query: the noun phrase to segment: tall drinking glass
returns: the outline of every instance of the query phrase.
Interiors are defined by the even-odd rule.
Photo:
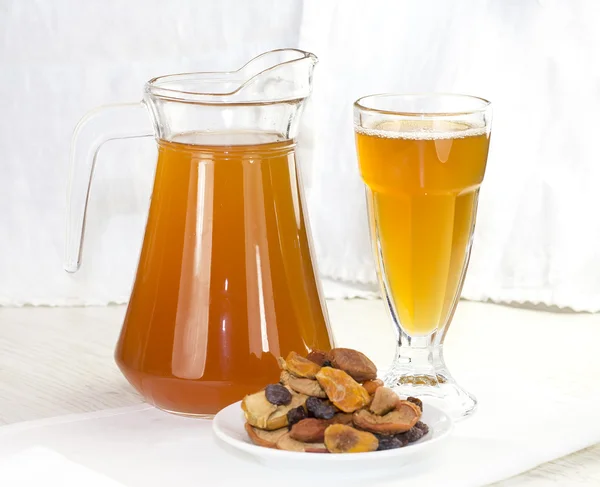
[[[487,100],[471,96],[448,94],[383,94],[363,97],[354,103],[354,120],[359,167],[366,187],[371,234],[381,288],[397,332],[398,342],[396,359],[384,379],[387,386],[402,394],[425,396],[445,409],[457,420],[474,412],[477,403],[475,398],[456,383],[444,363],[443,342],[459,299],[469,259],[475,222],[479,190],[485,172],[491,129],[491,104]]]

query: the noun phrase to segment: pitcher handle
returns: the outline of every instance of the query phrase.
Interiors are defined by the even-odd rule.
[[[98,152],[104,143],[111,140],[153,136],[154,132],[150,118],[144,102],[108,105],[96,108],[88,112],[78,123],[74,131],[71,143],[70,156],[70,169],[67,202],[67,220],[64,268],[67,272],[75,272],[80,268],[85,230],[86,214],[88,204],[92,178]]]

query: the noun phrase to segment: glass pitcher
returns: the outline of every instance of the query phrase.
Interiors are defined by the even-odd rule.
[[[143,102],[103,107],[90,112],[77,124],[72,143],[65,270],[73,273],[80,267],[87,201],[96,155],[101,145],[108,140],[155,135],[158,147],[158,160],[146,230],[137,273],[116,352],[116,362],[125,376],[147,401],[169,412],[206,417],[280,377],[276,358],[291,351],[330,350],[332,340],[312,257],[310,232],[305,216],[302,188],[294,148],[303,106],[311,91],[313,69],[318,59],[312,54],[291,48],[263,53],[235,72],[177,74],[154,78],[145,85]]]

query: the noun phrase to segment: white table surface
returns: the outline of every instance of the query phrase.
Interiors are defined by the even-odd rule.
[[[113,349],[118,335],[125,306],[80,308],[0,308],[0,425],[72,413],[93,411],[141,403],[141,399],[123,378],[112,360]],[[473,346],[479,347],[474,356],[481,361],[480,367],[498,367],[498,360],[510,360],[511,345],[518,339],[531,343],[530,361],[548,359],[547,349],[555,349],[557,358],[564,362],[566,378],[569,374],[569,364],[579,356],[577,347],[561,347],[564,336],[579,337],[587,342],[600,343],[600,315],[561,313],[520,309],[490,304],[461,302],[447,340],[446,352],[448,365],[459,380],[463,369],[471,365],[459,360],[464,351]],[[351,300],[328,302],[331,321],[339,344],[358,348],[375,357],[386,357],[393,353],[393,336],[382,301]],[[522,486],[600,486],[600,444],[546,464],[496,485],[505,487]],[[598,358],[590,357],[590,368],[573,365],[577,374],[588,374],[577,381],[578,387],[598,387]],[[365,330],[357,344],[357,328]]]

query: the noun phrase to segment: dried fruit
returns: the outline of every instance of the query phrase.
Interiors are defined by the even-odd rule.
[[[333,424],[337,424],[352,425],[353,423],[353,417],[352,413],[336,413],[332,419],[329,421]]]
[[[304,394],[315,397],[323,398],[327,398],[326,394],[320,385],[317,380],[304,378],[300,378],[290,375],[287,382],[287,385],[296,392]]]
[[[334,367],[342,370],[349,374],[354,379],[359,382],[376,379],[377,375],[377,369],[374,363],[362,353],[353,349],[341,348],[336,348],[330,351],[331,361]]]
[[[289,372],[297,377],[301,377],[313,379],[321,367],[315,363],[307,359],[292,351],[288,355],[285,361],[285,369]]]
[[[388,450],[393,449],[400,448],[406,445],[408,442],[404,442],[400,439],[393,435],[379,435],[378,438],[379,442],[378,451]]]
[[[418,421],[415,425],[414,427],[417,428],[421,429],[425,436],[429,431],[429,429],[428,425],[420,421]]]
[[[267,400],[271,403],[277,405],[286,405],[290,403],[292,399],[292,395],[290,391],[280,384],[269,384],[265,389],[265,395]],[[301,392],[300,390],[295,392]]]
[[[337,413],[330,419],[324,419],[312,418],[302,419],[293,426],[290,431],[292,438],[301,441],[310,443],[317,442],[323,442],[325,429],[329,426],[335,424],[340,424],[352,426],[352,414],[346,413]]]
[[[242,402],[242,406],[246,419],[249,424],[258,428],[269,430],[275,430],[287,426],[288,422],[287,415],[288,411],[299,406],[303,406],[308,396],[302,394],[292,393],[292,397],[291,402],[287,405],[274,405],[267,400],[265,391],[261,391],[245,397]]]
[[[399,448],[420,439],[429,432],[428,426],[420,421],[423,405],[419,399],[412,397],[402,400],[380,380],[376,378],[376,368],[368,358],[355,350],[339,348],[328,352],[313,350],[306,359],[294,352],[290,352],[286,359],[278,358],[281,370],[280,383],[267,385],[263,391],[246,396],[241,403],[246,418],[245,428],[250,439],[256,445],[290,451],[302,452],[335,453],[364,452]]]
[[[425,423],[418,421],[411,429],[403,433],[392,435],[386,435],[376,434],[379,441],[379,450],[398,448],[408,445],[410,443],[416,442],[428,433],[429,429]]]
[[[286,361],[283,357],[278,357],[277,360],[279,367],[282,371],[283,371],[287,370]]]
[[[335,408],[329,403],[321,400],[315,397],[309,397],[306,402],[306,407],[308,412],[313,416],[318,419],[324,419],[328,420],[333,418],[336,412]]]
[[[324,440],[325,429],[331,425],[331,420],[327,420],[314,418],[308,418],[300,421],[293,426],[290,431],[290,436],[295,440],[308,443],[322,443]]]
[[[290,410],[287,414],[288,426],[291,427],[298,422],[306,418],[307,416],[307,412],[304,406],[299,406]]]
[[[383,415],[395,409],[397,403],[399,399],[398,395],[392,390],[388,388],[384,387],[379,387],[375,392],[371,403],[369,407],[370,411],[378,415]]]
[[[419,407],[420,410],[423,411],[423,404],[421,400],[415,397],[407,397],[407,399],[406,400],[414,404]]]
[[[289,411],[298,407],[303,407],[306,401],[307,397],[306,395],[296,393],[292,393],[292,400],[290,404],[277,406],[276,411],[271,414],[268,419],[267,424],[265,429],[272,430],[288,426],[288,419],[287,414]]]
[[[406,443],[406,444],[415,442],[422,438],[426,433],[423,429],[419,428],[415,426],[406,432],[396,435],[398,439]]]
[[[289,378],[291,377],[291,374],[285,369],[281,371],[280,376],[280,383],[285,386],[288,386],[289,382]]]
[[[363,386],[355,381],[352,377],[342,370],[336,369],[329,367],[322,367],[316,376],[317,380],[335,406],[344,412],[353,412],[367,405],[370,401],[370,396]]]
[[[329,426],[325,431],[324,440],[325,445],[330,452],[335,453],[354,453],[374,451],[378,449],[378,439],[371,433],[364,431],[360,431],[348,426],[339,424]]]
[[[271,403],[267,400],[264,391],[260,391],[260,392],[246,396],[242,402],[242,407],[247,422],[251,425],[259,428],[266,429],[269,418],[277,409],[278,406]]]
[[[287,433],[287,428],[282,428],[272,431],[268,431],[253,427],[249,423],[245,423],[245,428],[251,441],[256,445],[265,447],[270,448],[275,448],[276,444],[280,437]]]
[[[300,452],[321,453],[327,453],[328,451],[324,444],[316,443],[307,443],[301,442],[296,440],[291,437],[290,433],[287,433],[282,436],[278,440],[276,445],[277,449],[283,450]]]
[[[306,358],[311,361],[315,363],[320,367],[324,366],[324,364],[330,360],[328,351],[326,352],[319,350],[313,350],[308,354]]]
[[[378,379],[374,379],[372,380],[368,380],[362,383],[363,387],[366,389],[369,394],[373,395],[375,392],[377,388],[385,386],[382,380]]]
[[[414,426],[418,420],[419,421],[422,415],[422,410],[418,406],[411,402],[404,400],[399,400],[396,405],[395,411],[401,414],[404,418],[408,420],[416,415],[417,418],[413,425]]]
[[[362,429],[376,433],[389,434],[394,434],[406,432],[412,428],[420,418],[421,412],[416,405],[406,401],[397,401],[396,409],[382,416],[374,414],[365,409],[354,412],[353,420],[355,425]]]

